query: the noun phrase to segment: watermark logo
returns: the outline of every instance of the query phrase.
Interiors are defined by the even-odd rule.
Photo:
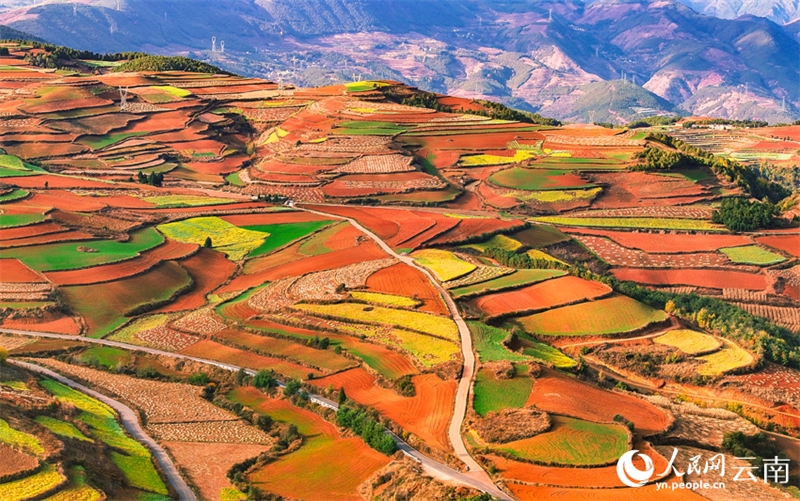
[[[655,469],[652,459],[645,454],[640,453],[634,449],[623,454],[618,461],[617,466],[617,473],[621,482],[627,486],[635,488],[640,487],[646,484],[653,474]],[[641,470],[633,464],[634,458],[637,454],[644,462],[645,469]]]

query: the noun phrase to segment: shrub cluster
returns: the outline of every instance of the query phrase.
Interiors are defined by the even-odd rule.
[[[729,229],[733,231],[752,231],[759,228],[766,228],[772,226],[775,218],[780,215],[780,209],[770,202],[752,202],[739,198],[726,198],[721,203],[720,207],[712,212],[712,222],[725,225]]]
[[[339,407],[336,416],[337,425],[351,429],[353,432],[362,437],[369,446],[387,455],[393,454],[397,450],[397,446],[392,436],[386,433],[386,428],[372,415],[365,408],[355,408],[345,405]]]

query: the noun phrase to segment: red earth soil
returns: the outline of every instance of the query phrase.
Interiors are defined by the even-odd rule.
[[[232,203],[203,206],[168,208],[147,210],[141,212],[154,213],[158,214],[163,213],[196,213],[200,212],[204,213],[208,213],[213,216],[213,212],[236,211],[251,209],[265,209],[265,204],[258,202],[237,202],[237,199],[231,198]],[[195,195],[198,193],[191,193]]]
[[[774,236],[760,237],[755,239],[757,242],[783,251],[796,257],[800,257],[800,236],[796,235],[776,235]]]
[[[634,423],[636,431],[646,436],[661,432],[669,426],[670,420],[662,410],[643,400],[616,392],[599,389],[551,369],[544,368],[541,377],[537,378],[525,406],[535,405],[539,409],[549,412],[597,422],[611,422],[617,413]]]
[[[136,197],[124,195],[117,196],[108,196],[96,198],[111,207],[124,208],[139,208],[146,209],[155,207],[155,204],[150,203]]]
[[[609,287],[599,282],[590,281],[572,276],[566,276],[546,281],[519,289],[480,297],[472,302],[476,307],[492,317],[522,311],[542,310],[574,303],[603,296],[612,292]]]
[[[367,279],[366,284],[369,290],[377,292],[414,297],[423,301],[423,305],[418,309],[448,316],[449,312],[439,293],[421,272],[404,263],[398,264],[382,269],[374,273]]]
[[[224,158],[220,161],[210,162],[184,162],[184,166],[190,169],[204,174],[213,175],[224,175],[238,170],[242,165],[248,159],[242,155],[232,155]]]
[[[478,187],[477,191],[480,197],[488,204],[494,207],[503,209],[506,208],[513,208],[521,203],[513,197],[505,197],[496,192],[495,189],[488,184],[482,182]]]
[[[3,144],[8,153],[27,160],[46,157],[73,155],[79,154],[87,150],[87,146],[71,143],[18,143],[14,144]]]
[[[414,144],[421,144],[428,149],[445,150],[459,149],[464,150],[482,151],[485,149],[501,149],[506,148],[508,142],[515,140],[520,140],[527,141],[544,140],[544,136],[541,133],[533,131],[527,132],[504,132],[500,129],[498,132],[490,133],[455,134],[430,136],[401,138],[405,141]]]
[[[4,229],[0,229],[0,241],[11,240],[15,239],[46,235],[59,232],[65,231],[65,228],[54,223],[48,221],[43,223],[29,225],[21,227]]]
[[[414,397],[403,397],[393,391],[377,385],[374,377],[363,369],[357,368],[309,382],[323,389],[330,384],[336,389],[344,387],[348,397],[363,405],[371,406],[388,418],[425,441],[429,445],[443,451],[451,450],[447,430],[453,411],[457,383],[453,381],[444,381],[434,374],[425,374],[412,377],[417,393]]]
[[[368,238],[359,230],[355,227],[349,224],[346,224],[341,226],[339,230],[335,232],[326,239],[324,243],[324,247],[331,251],[343,250],[358,246],[360,240],[364,240]]]
[[[432,218],[427,217],[423,214],[417,215],[408,212],[408,217],[400,219],[404,213],[399,213],[394,220],[400,225],[400,229],[396,235],[387,241],[388,244],[394,247],[400,246],[400,244],[429,229],[436,225],[436,220]]]
[[[604,489],[595,489],[589,488],[575,489],[541,486],[534,486],[511,483],[507,486],[520,501],[638,501],[706,501],[708,499],[688,489],[679,489],[675,490],[667,489],[657,490],[656,484],[651,484],[638,488]],[[580,469],[580,475],[585,474],[584,469]]]
[[[133,276],[147,271],[164,261],[182,258],[193,252],[199,247],[195,244],[188,244],[167,240],[165,243],[143,253],[136,257],[116,263],[75,270],[57,271],[46,273],[48,280],[57,285],[82,285],[106,282]]]
[[[689,270],[625,268],[613,269],[612,274],[619,279],[654,285],[676,286],[681,285],[703,287],[715,289],[736,288],[761,291],[765,289],[767,284],[764,275],[734,271],[698,269]]]
[[[5,248],[29,246],[69,241],[91,240],[96,238],[92,235],[84,232],[68,230],[52,234],[41,235],[27,238],[21,238],[2,242],[1,248]]]
[[[59,188],[93,188],[108,189],[110,185],[106,183],[82,178],[51,175],[40,175],[36,176],[14,177],[3,178],[3,183],[23,188],[33,188],[44,189],[44,185],[46,181],[49,187],[54,189]],[[134,188],[136,185],[123,185],[114,186],[117,188]]]
[[[23,109],[28,113],[48,113],[78,109],[100,107],[111,105],[112,101],[96,97],[86,97],[88,98],[71,99],[67,99],[40,104],[32,105],[34,106],[26,105]]]
[[[65,190],[51,190],[44,193],[36,193],[29,199],[25,201],[27,205],[39,207],[51,207],[63,210],[86,212],[98,211],[106,207],[107,203],[102,198],[79,196]]]
[[[350,197],[404,192],[412,188],[421,188],[420,183],[426,183],[423,187],[430,188],[432,183],[436,182],[435,177],[415,171],[386,174],[361,174],[347,175],[337,178],[331,183],[324,186],[321,191],[332,197]]]
[[[444,244],[460,242],[470,237],[497,231],[503,229],[509,229],[517,226],[521,228],[524,223],[518,220],[512,220],[508,221],[491,218],[468,218],[460,220],[457,226],[435,238],[429,241],[430,244]]]
[[[418,247],[434,239],[457,226],[462,221],[461,219],[449,217],[439,214],[432,213],[431,217],[437,221],[436,225],[401,243],[400,247],[413,248]]]
[[[41,318],[32,318],[4,319],[0,326],[11,329],[27,330],[74,335],[81,334],[81,327],[75,322],[73,318],[64,316],[56,318],[47,315]]]
[[[195,286],[190,292],[181,296],[174,302],[160,310],[160,312],[173,312],[201,308],[206,302],[206,295],[216,289],[233,275],[237,268],[236,264],[230,261],[221,253],[204,247],[196,254],[184,260],[180,263],[190,274],[194,278]]]
[[[4,258],[0,260],[0,282],[13,283],[20,283],[43,282],[47,281],[43,277],[24,265],[21,261],[13,258]]]
[[[381,217],[377,216],[367,209],[363,209],[340,206],[323,206],[307,205],[308,208],[354,219],[376,234],[376,235],[385,240],[393,237],[399,230],[399,225],[392,219],[387,220]]]
[[[281,212],[254,214],[228,215],[221,216],[222,219],[237,226],[268,225],[320,221],[328,219],[322,216],[306,212],[298,211],[296,212],[289,211],[285,212]]]
[[[135,123],[125,129],[124,133],[137,132],[150,132],[167,131],[183,129],[191,118],[188,114],[182,111],[171,111],[148,114],[147,119]],[[197,130],[203,130],[208,127],[198,123]]]
[[[625,247],[638,249],[651,253],[685,253],[709,251],[714,251],[724,247],[748,245],[753,243],[751,238],[743,235],[697,234],[667,234],[640,232],[617,231],[590,229],[568,228],[560,228],[564,233],[602,236],[606,237]]]
[[[576,469],[571,467],[555,467],[538,465],[509,459],[501,456],[492,455],[487,456],[498,469],[502,478],[553,486],[596,488],[610,488],[625,487],[616,473],[616,466],[581,469],[581,474],[576,476]],[[633,447],[653,459],[656,474],[663,472],[667,465],[667,461],[646,442],[637,441]],[[637,454],[634,458],[634,465],[644,471],[644,463]]]
[[[470,211],[478,211],[483,209],[483,205],[477,194],[472,191],[465,191],[453,201],[447,203],[447,207],[455,210]]]
[[[185,349],[180,351],[181,354],[214,360],[229,364],[233,364],[255,370],[270,368],[284,376],[300,379],[305,379],[308,374],[314,374],[316,378],[323,374],[314,369],[276,358],[264,356],[238,349],[226,346],[210,340],[203,340]]]

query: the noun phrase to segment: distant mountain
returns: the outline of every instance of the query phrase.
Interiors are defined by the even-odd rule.
[[[17,40],[24,40],[45,41],[28,33],[23,32],[6,26],[0,25],[0,40],[6,40],[10,39]]]
[[[710,111],[720,117],[755,118],[784,123],[800,117],[800,40],[796,23],[784,26],[749,14],[732,21],[698,13],[676,0],[599,0],[587,5],[578,0],[544,0],[533,2],[502,0],[192,0],[190,9],[185,0],[121,0],[119,11],[112,0],[81,0],[80,4],[53,3],[7,10],[0,14],[0,23],[47,38],[51,42],[97,51],[142,50],[155,53],[190,55],[237,73],[295,82],[301,85],[322,85],[361,78],[392,78],[426,89],[466,97],[490,97],[510,105],[571,120],[625,121],[656,113]],[[800,0],[774,0],[782,5]],[[216,51],[212,51],[212,36],[216,38]]]
[[[725,19],[733,19],[745,15],[750,15],[767,18],[779,24],[789,23],[800,19],[800,0],[679,0],[683,3],[702,13]]]

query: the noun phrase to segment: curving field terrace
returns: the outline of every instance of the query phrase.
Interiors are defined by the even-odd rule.
[[[591,281],[572,276],[564,276],[511,291],[485,295],[470,302],[477,308],[491,317],[512,314],[516,312],[538,311],[606,296],[612,292],[608,286],[599,282]]]
[[[206,302],[206,295],[216,289],[233,275],[238,268],[221,253],[211,249],[203,248],[196,254],[180,262],[181,266],[190,274],[194,281],[194,288],[189,292],[180,296],[176,301],[158,310],[162,312],[172,312],[192,310],[202,307]]]
[[[423,301],[418,310],[447,315],[448,311],[439,293],[421,272],[403,263],[397,264],[377,271],[368,278],[366,284],[368,289],[372,291],[409,297]]]
[[[687,329],[676,329],[653,339],[655,343],[674,347],[687,354],[692,355],[707,353],[715,351],[721,347],[721,343],[713,337],[703,333]]]
[[[610,271],[618,279],[654,285],[665,285],[669,286],[682,285],[713,288],[714,289],[737,288],[758,291],[764,290],[767,285],[765,275],[737,271],[696,269],[698,270],[621,268]]]
[[[670,253],[709,252],[718,250],[724,247],[731,247],[751,244],[752,240],[749,236],[739,235],[707,234],[673,234],[653,233],[641,231],[619,231],[582,228],[563,228],[564,233],[605,237],[624,247],[638,249],[650,253]]]

